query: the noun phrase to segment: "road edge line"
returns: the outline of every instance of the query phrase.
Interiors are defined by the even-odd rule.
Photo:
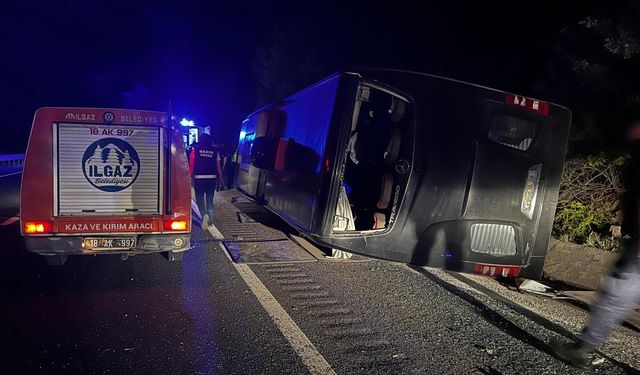
[[[214,239],[215,240],[220,241],[224,241],[225,239],[224,235],[223,235],[215,225],[212,224],[207,227],[207,231],[211,234]]]
[[[258,278],[248,265],[242,264],[237,264],[226,254],[228,258],[275,324],[305,365],[311,374],[326,375],[337,375],[330,365],[326,360],[318,351],[314,345],[288,314],[266,287]],[[219,247],[224,253],[228,252],[220,241]]]

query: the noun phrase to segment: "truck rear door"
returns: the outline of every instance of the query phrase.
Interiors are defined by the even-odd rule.
[[[163,152],[161,146],[163,142],[163,128],[159,126],[107,125],[68,123],[55,123],[53,128],[54,150],[54,216],[99,216],[160,215],[162,211]]]

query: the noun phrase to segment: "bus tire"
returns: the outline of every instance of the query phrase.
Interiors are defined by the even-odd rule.
[[[59,266],[64,265],[67,260],[68,256],[69,255],[63,254],[59,254],[55,255],[50,255],[44,256],[45,258],[46,263],[51,266]]]
[[[164,252],[163,254],[167,260],[175,262],[180,262],[183,260],[184,252],[180,252],[166,251],[168,252]]]

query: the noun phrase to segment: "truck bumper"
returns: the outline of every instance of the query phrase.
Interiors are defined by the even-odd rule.
[[[190,234],[150,234],[148,235],[137,235],[137,247],[128,249],[86,250],[82,247],[83,241],[83,236],[24,236],[25,248],[31,252],[43,255],[70,254],[120,254],[124,253],[133,254],[151,253],[168,251],[177,252],[182,252],[190,249]]]

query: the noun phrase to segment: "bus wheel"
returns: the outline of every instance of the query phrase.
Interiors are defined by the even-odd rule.
[[[163,254],[167,260],[179,262],[183,260],[184,252],[178,252],[166,251],[168,252],[164,252]]]
[[[48,265],[53,266],[60,266],[64,264],[67,261],[68,255],[64,254],[60,255],[51,255],[45,256],[45,260]]]

